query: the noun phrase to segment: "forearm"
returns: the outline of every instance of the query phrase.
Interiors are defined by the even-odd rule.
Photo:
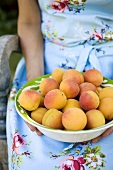
[[[43,52],[43,40],[42,35],[40,29],[38,29],[37,25],[30,25],[26,23],[20,23],[18,27],[18,32],[20,40],[22,51],[26,61],[27,77],[28,81],[29,80],[44,74],[44,69]]]
[[[18,0],[19,11],[18,24],[18,33],[20,40],[22,51],[26,61],[27,77],[28,81],[29,80],[44,74],[44,70],[43,51],[43,39],[41,31],[41,19],[40,10],[38,5],[37,0]]]

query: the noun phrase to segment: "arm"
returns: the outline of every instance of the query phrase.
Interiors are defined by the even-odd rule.
[[[28,81],[44,74],[44,70],[43,51],[43,39],[41,31],[41,16],[39,7],[37,3],[37,0],[18,0],[19,13],[18,22],[18,34],[20,41],[22,52],[25,58],[26,63],[27,75],[27,79]],[[40,133],[35,127],[31,125],[26,122],[31,131],[37,131],[35,132],[39,135],[41,135],[41,131]]]
[[[43,51],[43,39],[41,31],[41,19],[40,10],[36,0],[18,0],[19,13],[18,22],[18,33],[23,54],[25,58],[26,63],[27,75],[27,79],[30,80],[44,74],[44,70]]]

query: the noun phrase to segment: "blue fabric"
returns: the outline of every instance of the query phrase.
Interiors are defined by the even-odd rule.
[[[91,68],[95,68],[101,71],[105,77],[113,78],[113,0],[87,0],[83,3],[82,0],[75,1],[73,0],[39,0],[39,4],[42,12],[42,31],[45,41],[45,49],[44,53],[45,63],[45,74],[50,73],[56,68],[59,67],[66,69],[72,68],[76,69],[80,71],[87,70]],[[113,170],[113,143],[112,145],[113,137],[113,133],[109,136],[94,144],[90,142],[84,142],[75,144],[60,142],[49,138],[43,135],[39,138],[35,132],[31,132],[23,120],[18,114],[15,109],[15,105],[14,101],[15,95],[22,85],[26,83],[26,73],[25,62],[23,58],[17,67],[14,80],[8,103],[7,116],[7,134],[9,161],[9,170],[25,170],[23,169],[32,170],[103,170]]]

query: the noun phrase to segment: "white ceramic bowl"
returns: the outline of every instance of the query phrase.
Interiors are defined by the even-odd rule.
[[[32,125],[36,127],[45,135],[53,139],[64,142],[81,142],[90,140],[100,135],[107,129],[112,126],[113,126],[113,120],[106,124],[100,127],[94,129],[86,130],[75,131],[59,130],[48,128],[38,123],[31,119],[25,110],[20,106],[18,102],[18,98],[22,91],[22,90],[29,89],[33,89],[38,90],[39,88],[40,81],[44,78],[51,76],[49,75],[45,75],[41,77],[40,77],[29,82],[22,87],[18,92],[15,98],[15,106],[18,113],[23,119]],[[103,85],[104,86],[112,86],[113,82],[113,81],[105,78]]]
[[[90,130],[73,131],[72,131],[56,130],[47,128],[43,126],[37,126],[38,129],[45,135],[53,139],[64,142],[81,142],[90,140],[100,135],[108,128],[112,126],[113,126],[113,120],[109,125],[107,124],[104,126]]]

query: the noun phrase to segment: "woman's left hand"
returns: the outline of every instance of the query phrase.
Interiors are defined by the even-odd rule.
[[[35,131],[39,137],[40,136],[43,134],[38,130],[38,129],[27,122],[25,120],[25,122],[31,131],[34,132]]]
[[[109,136],[112,132],[113,134],[113,127],[108,128],[104,133],[101,133],[103,134],[93,139],[92,140],[93,143],[95,143],[102,139],[103,138]]]

